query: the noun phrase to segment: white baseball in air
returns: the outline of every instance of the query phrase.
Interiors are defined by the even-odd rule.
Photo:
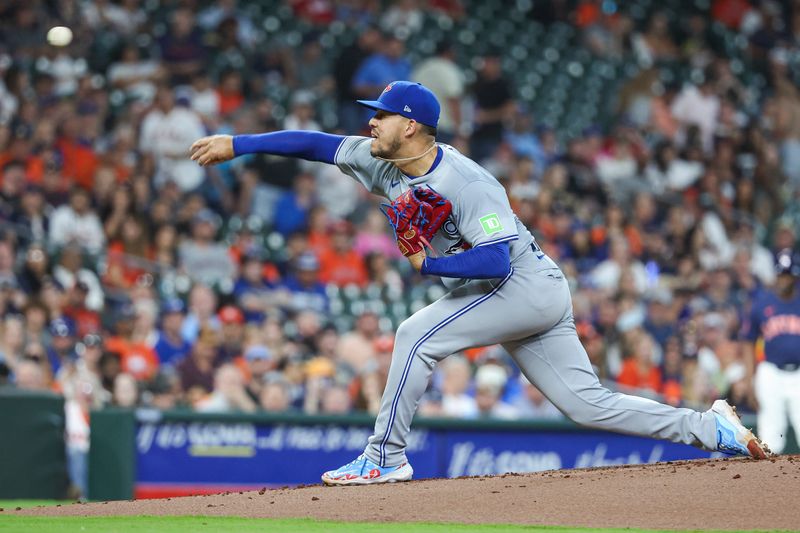
[[[49,44],[59,47],[67,46],[72,40],[73,34],[70,28],[63,26],[55,26],[50,29],[47,34],[47,40]]]

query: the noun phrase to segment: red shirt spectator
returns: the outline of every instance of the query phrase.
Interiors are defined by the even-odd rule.
[[[133,286],[140,276],[148,272],[147,266],[143,262],[153,259],[153,251],[147,240],[147,234],[142,221],[134,216],[127,216],[122,225],[120,239],[112,242],[108,249],[108,271],[105,281],[115,286],[128,288]]]
[[[44,172],[44,162],[37,156],[31,155],[19,161],[24,167],[27,181],[31,183],[37,184],[41,183]],[[13,159],[8,150],[7,152],[0,153],[0,169],[4,168],[6,164],[18,160]],[[0,173],[0,185],[2,185],[2,173]]]
[[[240,73],[234,70],[230,70],[223,73],[217,90],[217,94],[219,105],[219,111],[222,116],[226,116],[237,110],[244,104],[245,100],[242,90],[242,78]]]
[[[648,389],[658,393],[661,389],[662,382],[660,370],[656,367],[652,366],[641,366],[635,358],[630,358],[623,363],[622,369],[617,379],[618,384],[637,389]]]
[[[112,337],[106,341],[106,350],[120,354],[122,370],[132,375],[139,381],[147,381],[156,375],[159,367],[159,360],[157,355],[153,348],[145,343],[141,342],[134,342],[122,337]]]
[[[653,364],[653,348],[654,342],[650,336],[644,333],[640,333],[631,344],[633,349],[633,355],[624,361],[622,369],[617,379],[618,384],[637,389],[648,389],[658,393],[662,391],[662,375],[659,368]]]
[[[96,334],[102,331],[100,314],[86,307],[85,302],[89,292],[89,287],[85,282],[78,280],[68,292],[69,303],[64,310],[64,315],[71,319],[75,323],[77,336],[82,338],[88,334]]]

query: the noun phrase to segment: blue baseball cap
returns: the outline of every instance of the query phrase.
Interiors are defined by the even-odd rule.
[[[65,317],[61,317],[52,320],[49,327],[50,333],[53,337],[73,337],[76,333],[76,327],[72,320]]]
[[[180,298],[170,298],[163,302],[161,309],[162,316],[163,315],[174,313],[185,313],[185,306],[183,302]]]
[[[428,126],[436,128],[438,123],[440,111],[440,105],[434,94],[427,88],[419,83],[407,81],[395,81],[390,83],[376,100],[357,100],[358,103],[368,108],[398,114]]]

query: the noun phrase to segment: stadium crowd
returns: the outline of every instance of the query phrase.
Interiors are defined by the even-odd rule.
[[[0,382],[21,388],[59,391],[65,395],[74,440],[86,439],[88,411],[105,406],[170,408],[187,407],[203,411],[376,412],[391,357],[393,330],[404,316],[443,291],[438,280],[416,276],[398,252],[375,199],[335,167],[265,156],[246,156],[207,170],[187,159],[190,143],[207,134],[301,129],[360,134],[370,116],[352,101],[377,95],[393,79],[414,79],[431,87],[443,103],[438,137],[484,164],[506,187],[516,213],[571,279],[577,328],[598,373],[609,386],[648,394],[676,405],[704,406],[725,395],[742,409],[752,406],[752,377],[740,346],[753,295],[775,281],[774,252],[796,246],[800,213],[800,94],[791,69],[800,55],[800,2],[713,0],[707,10],[652,11],[637,25],[621,3],[593,1],[536,3],[526,15],[546,25],[569,24],[576,44],[595,55],[636,65],[609,106],[612,119],[574,134],[540,120],[518,97],[518,80],[503,68],[502,49],[465,62],[458,40],[441,40],[427,58],[407,59],[406,44],[417,38],[426,17],[447,18],[456,30],[470,14],[470,2],[398,0],[383,6],[375,0],[290,1],[278,6],[301,24],[298,43],[269,42],[244,1],[11,0],[0,7]],[[562,416],[517,370],[499,346],[454,355],[440,365],[419,410],[429,416],[522,418]],[[738,64],[708,40],[712,26],[741,41],[746,61]],[[46,30],[56,24],[71,27],[75,39],[65,48],[47,45]],[[356,36],[347,46],[332,46],[325,33],[337,23]],[[666,63],[687,67],[690,77],[664,82],[659,69]],[[766,83],[758,91],[742,80],[742,72],[758,74]]]

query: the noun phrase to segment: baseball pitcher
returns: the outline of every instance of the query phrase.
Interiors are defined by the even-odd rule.
[[[410,480],[414,472],[405,455],[406,440],[418,402],[425,391],[435,364],[454,352],[478,346],[502,343],[525,374],[562,412],[576,422],[589,427],[675,441],[732,454],[764,458],[769,450],[742,424],[730,405],[719,399],[707,412],[676,408],[645,399],[609,391],[599,383],[576,332],[568,283],[560,269],[537,245],[534,238],[513,213],[503,187],[486,170],[450,146],[435,141],[440,105],[430,90],[418,83],[395,81],[387,86],[377,100],[357,102],[376,111],[369,123],[372,138],[292,131],[253,135],[204,137],[193,144],[191,157],[201,165],[215,164],[246,153],[269,153],[334,164],[372,192],[393,202],[383,206],[402,252],[422,275],[441,276],[450,292],[403,322],[398,328],[391,367],[375,427],[363,453],[352,462],[322,475],[323,483],[341,485],[381,483]]]

